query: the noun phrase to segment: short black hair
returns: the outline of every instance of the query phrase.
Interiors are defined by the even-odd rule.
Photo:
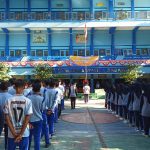
[[[20,79],[17,79],[15,82],[15,88],[18,88],[26,86],[25,85],[25,84],[24,80]]]
[[[0,84],[0,89],[1,91],[5,91],[8,90],[8,82],[6,81],[1,81]]]
[[[50,79],[49,84],[50,87],[54,87],[55,86],[55,82],[54,79]]]
[[[41,83],[39,82],[34,82],[32,85],[33,90],[32,88],[33,92],[39,92],[41,87]]]

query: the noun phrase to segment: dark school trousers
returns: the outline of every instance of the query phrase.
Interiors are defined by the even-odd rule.
[[[145,135],[149,135],[150,123],[150,117],[147,117],[143,116],[143,120],[144,130]]]
[[[71,109],[75,109],[76,101],[76,97],[70,97],[71,103]]]

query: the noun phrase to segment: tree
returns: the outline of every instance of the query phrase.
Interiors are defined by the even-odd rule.
[[[46,64],[39,64],[34,68],[33,72],[36,79],[38,79],[43,80],[48,79],[53,77],[52,67],[51,67]]]
[[[135,65],[128,65],[127,68],[127,72],[126,73],[122,75],[122,78],[126,81],[124,82],[130,83],[134,83],[132,82],[136,81],[136,79],[142,76],[142,73],[140,71],[141,66]]]
[[[6,81],[10,79],[12,77],[8,74],[10,73],[10,68],[3,63],[0,63],[0,80],[5,80]]]

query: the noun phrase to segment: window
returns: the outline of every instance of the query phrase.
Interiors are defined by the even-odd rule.
[[[111,55],[111,51],[110,50],[106,50],[106,56],[110,56]]]
[[[94,56],[99,56],[99,52],[98,51],[100,50],[94,50]]]
[[[141,50],[139,49],[136,50],[136,55],[139,55],[137,56],[141,55]]]
[[[10,51],[10,56],[13,56],[11,57],[15,56],[15,54],[13,50]]]
[[[66,54],[66,56],[69,56],[69,51],[67,49]]]
[[[77,16],[78,20],[85,20],[85,12],[77,12]]]
[[[85,50],[78,50],[78,56],[85,56]]]
[[[48,50],[45,50],[44,52],[44,56],[48,56]]]
[[[121,56],[123,55],[123,49],[116,49],[116,55]]]
[[[36,50],[36,56],[43,56],[43,50]]]
[[[90,51],[88,50],[86,50],[86,56],[90,56]]]
[[[22,52],[22,56],[27,56],[27,54],[26,50],[23,50]]]
[[[142,50],[141,48],[141,54],[144,55],[148,55],[148,49],[147,48],[143,48]]]
[[[124,55],[127,56],[132,55],[132,50],[130,49],[125,49],[124,51]]]
[[[35,56],[35,51],[32,50],[31,52],[31,56]]]
[[[105,50],[106,49],[100,49],[99,52],[100,57],[101,56],[105,56],[106,55]]]
[[[65,51],[61,51],[60,54],[61,56],[65,56]]]
[[[74,56],[78,56],[78,53],[76,49],[73,53]]]
[[[15,56],[21,56],[21,50],[15,50]]]
[[[102,11],[96,11],[95,14],[95,19],[99,20],[104,19],[108,18],[107,17],[107,13]]]
[[[0,51],[0,56],[3,57],[5,56],[5,52],[4,51]]]

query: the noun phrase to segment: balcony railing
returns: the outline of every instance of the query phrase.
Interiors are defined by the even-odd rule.
[[[68,60],[71,58],[68,56],[49,56],[39,57],[33,56],[17,57],[13,57],[7,56],[9,57],[4,56],[6,57],[0,57],[0,62],[18,62],[23,61],[21,62],[28,61],[61,61]],[[139,60],[144,59],[150,59],[150,55],[145,56],[141,56],[134,55],[130,56],[122,56],[121,58],[124,60],[136,60],[141,59]],[[116,60],[117,58],[117,56],[99,56],[99,60]]]
[[[116,11],[112,14],[110,15],[108,12],[104,11],[96,11],[95,10],[94,15],[89,12],[83,11],[73,12],[71,13],[63,11],[51,12],[35,11],[37,12],[27,12],[17,11],[15,12],[10,12],[6,14],[5,12],[0,12],[0,21],[75,21],[80,20],[78,21],[93,20],[128,20],[132,19],[139,20],[150,20],[150,11],[135,11],[133,15],[131,11]],[[133,17],[134,15],[134,19]]]

